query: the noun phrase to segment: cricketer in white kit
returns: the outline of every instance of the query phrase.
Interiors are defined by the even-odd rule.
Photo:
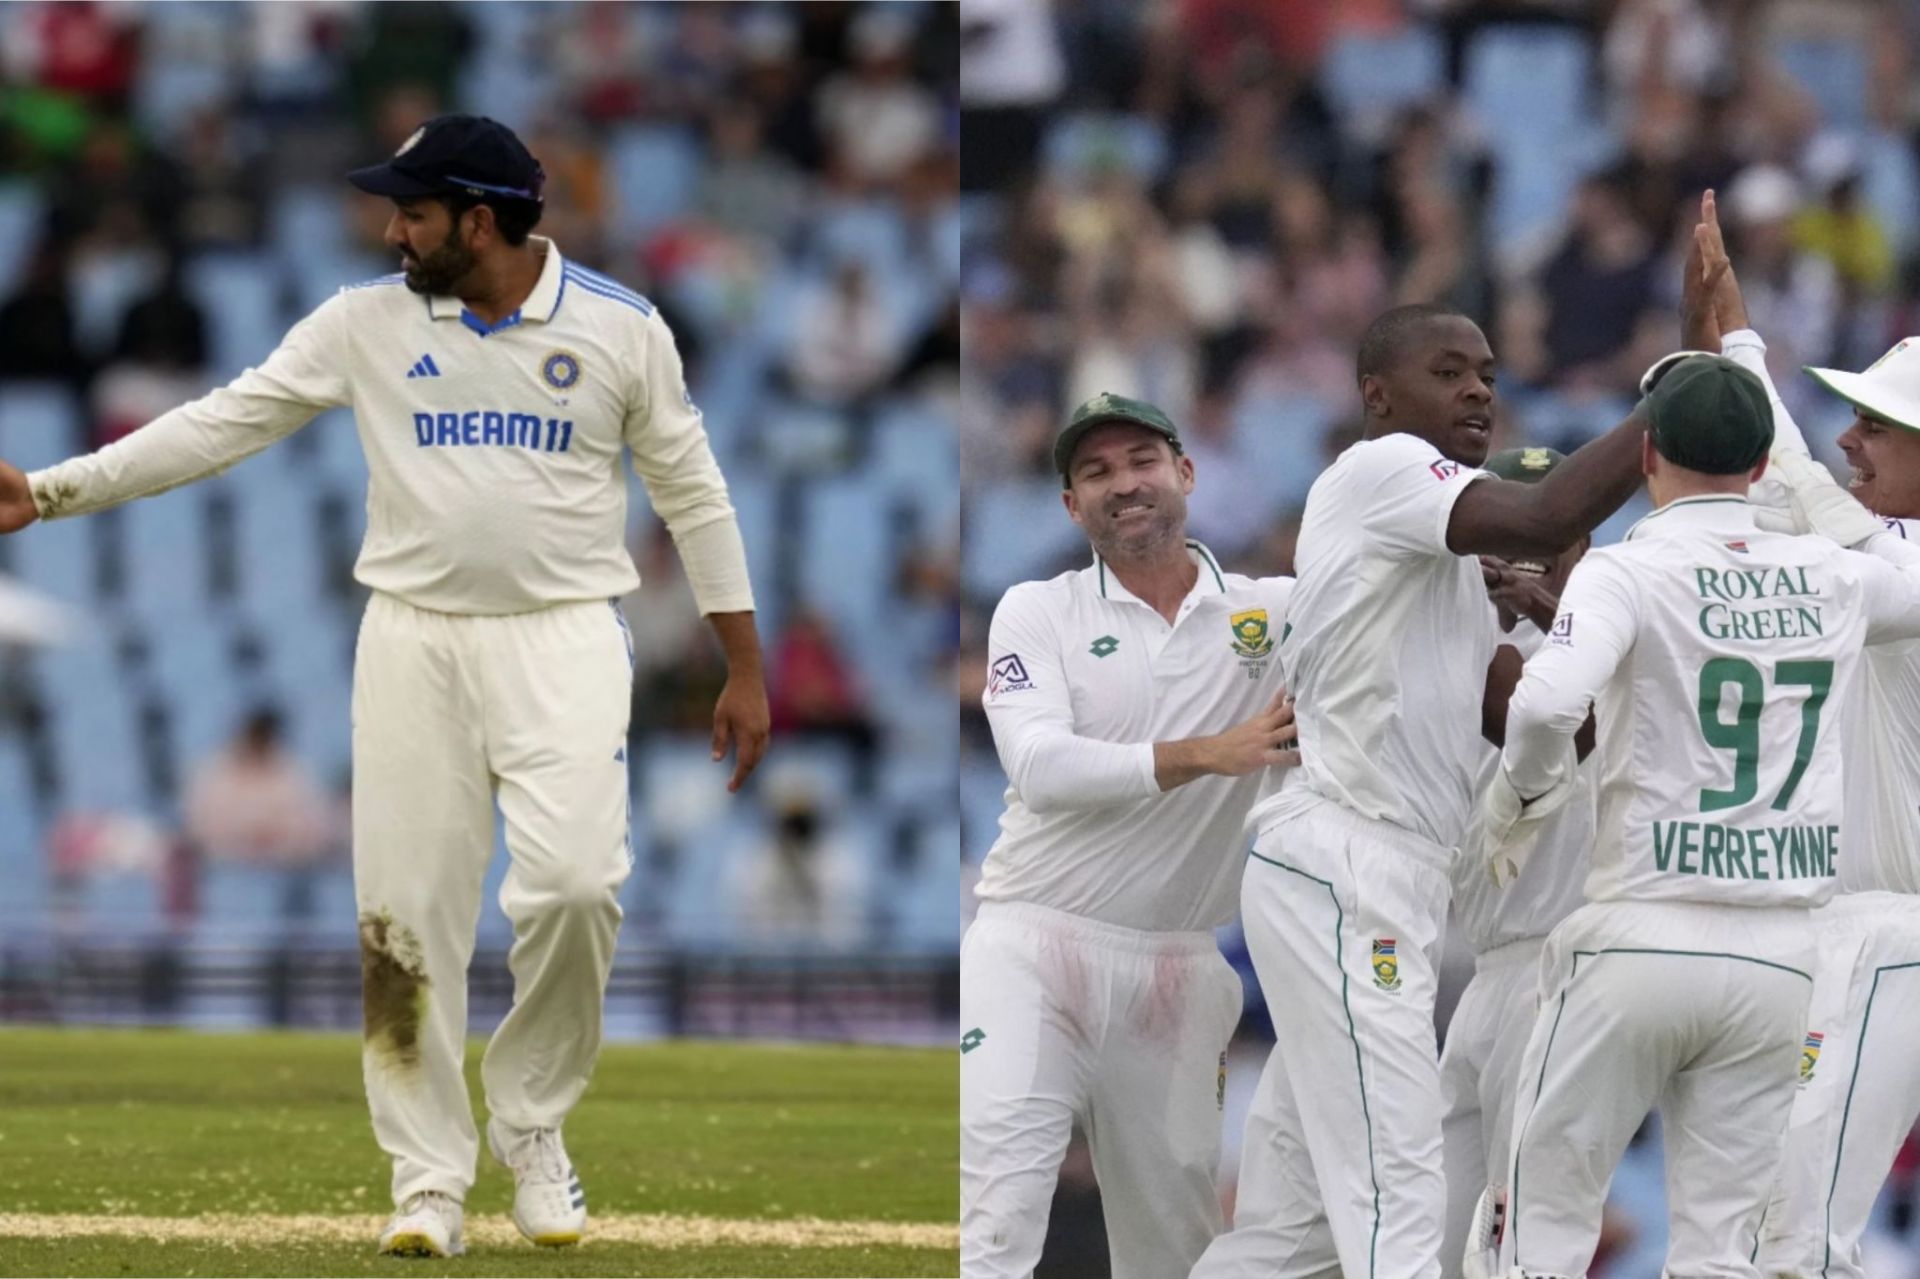
[[[629,873],[627,734],[631,680],[630,637],[612,600],[639,584],[626,547],[625,450],[674,536],[698,602],[725,644],[731,674],[716,711],[715,755],[737,739],[736,788],[763,751],[768,722],[746,565],[734,515],[667,326],[646,299],[565,259],[553,243],[525,233],[537,221],[541,169],[507,128],[485,118],[447,115],[426,123],[389,163],[353,173],[354,184],[397,201],[386,241],[402,253],[406,272],[343,290],[294,327],[260,366],[105,449],[26,476],[0,463],[0,530],[96,511],[221,472],[335,407],[352,407],[369,466],[368,526],[355,577],[373,592],[358,636],[352,705],[353,855],[365,991],[364,1076],[377,1140],[392,1159],[396,1215],[379,1241],[384,1252],[447,1256],[461,1251],[462,1201],[474,1178],[479,1141],[463,1077],[466,980],[499,803],[512,861],[499,901],[513,924],[514,1004],[488,1046],[483,1065],[491,1150],[516,1173],[515,1222],[535,1243],[574,1243],[585,1225],[585,1196],[560,1139],[560,1125],[585,1089],[600,1045],[603,996],[621,915],[617,892]]]
[[[1482,1198],[1490,1194],[1492,1211],[1504,1203],[1512,1112],[1522,1054],[1538,1011],[1538,961],[1547,934],[1583,902],[1582,888],[1595,822],[1594,769],[1579,772],[1581,792],[1539,826],[1533,837],[1539,847],[1512,884],[1497,887],[1484,860],[1471,854],[1477,842],[1471,829],[1451,865],[1452,910],[1475,956],[1474,971],[1449,1020],[1439,1066],[1444,1105],[1443,1151],[1448,1200],[1445,1243],[1440,1260],[1445,1279],[1459,1279],[1471,1245],[1485,1274],[1497,1264],[1497,1220],[1489,1213],[1477,1235],[1474,1226]],[[1535,606],[1522,613],[1500,595],[1500,642],[1525,659],[1543,644],[1568,576],[1588,548],[1590,539],[1584,538],[1552,560],[1516,560],[1512,567],[1536,585]],[[1550,448],[1510,449],[1489,458],[1483,469],[1505,480],[1537,483],[1565,459]],[[1483,790],[1499,766],[1500,750],[1484,743],[1478,782]]]
[[[961,1271],[969,1279],[1026,1279],[1040,1260],[1056,1178],[1076,1120],[1086,1133],[1103,1204],[1115,1277],[1145,1279],[1184,1274],[1221,1225],[1216,1183],[1227,1045],[1242,1008],[1242,984],[1217,949],[1211,930],[1232,920],[1244,818],[1267,771],[1296,761],[1276,646],[1287,621],[1292,579],[1230,575],[1183,532],[1193,470],[1171,421],[1151,404],[1100,394],[1076,409],[1055,445],[1068,510],[1096,549],[1090,567],[1010,589],[993,615],[985,706],[1008,783],[1002,827],[978,882],[979,914],[963,940],[961,963]]]
[[[1920,1115],[1920,904],[1920,641],[1907,640],[1868,647],[1854,695],[1839,709],[1845,771],[1837,897],[1813,914],[1817,955],[1784,1160],[1762,1226],[1757,1266],[1761,1274],[1799,1279],[1865,1279],[1862,1236],[1898,1151]],[[1861,374],[1812,368],[1811,375],[1855,408],[1856,418],[1838,440],[1854,472],[1850,496],[1808,454],[1804,438],[1768,379],[1762,341],[1746,325],[1736,283],[1729,274],[1723,352],[1767,382],[1776,428],[1773,469],[1798,519],[1796,526],[1901,562],[1920,560],[1920,339],[1905,339]]]
[[[1832,714],[1850,698],[1864,645],[1920,635],[1920,568],[1903,569],[1823,540],[1761,531],[1745,492],[1765,469],[1774,426],[1765,386],[1730,359],[1702,354],[1671,365],[1649,393],[1645,463],[1656,508],[1620,545],[1593,551],[1573,573],[1547,644],[1529,662],[1510,703],[1503,766],[1483,802],[1492,842],[1551,813],[1574,788],[1573,732],[1591,713],[1599,724],[1599,817],[1585,904],[1551,933],[1541,965],[1544,1008],[1526,1049],[1516,1110],[1504,1263],[1525,1276],[1583,1276],[1594,1254],[1608,1181],[1626,1144],[1652,1108],[1662,1112],[1670,1219],[1669,1274],[1749,1276],[1768,1188],[1781,1158],[1798,1072],[1815,955],[1810,909],[1828,900],[1846,854],[1841,835],[1842,753]]]
[[[1496,662],[1497,630],[1486,587],[1496,574],[1474,555],[1558,555],[1619,507],[1639,484],[1637,419],[1629,419],[1533,485],[1494,482],[1475,467],[1485,459],[1492,428],[1493,356],[1478,326],[1445,308],[1412,305],[1377,317],[1362,342],[1357,371],[1367,421],[1366,438],[1343,453],[1310,489],[1296,556],[1299,575],[1282,650],[1299,721],[1302,763],[1248,818],[1258,837],[1242,881],[1242,922],[1277,1035],[1248,1117],[1233,1230],[1215,1240],[1193,1273],[1203,1279],[1345,1275],[1352,1279],[1439,1275],[1447,1202],[1442,1166],[1442,1095],[1434,1017],[1436,955],[1449,898],[1449,866],[1471,811],[1482,738],[1497,742],[1517,655]]]

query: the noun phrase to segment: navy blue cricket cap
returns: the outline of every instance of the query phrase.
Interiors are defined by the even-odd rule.
[[[351,171],[347,180],[363,191],[400,200],[461,193],[479,199],[489,196],[541,203],[545,172],[510,128],[490,118],[463,114],[449,114],[432,118],[415,131],[387,162]]]

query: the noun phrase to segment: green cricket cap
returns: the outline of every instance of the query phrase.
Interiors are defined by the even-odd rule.
[[[1554,449],[1545,447],[1526,447],[1503,450],[1489,457],[1480,469],[1503,479],[1531,483],[1542,479],[1566,460],[1566,455]]]
[[[1706,474],[1731,475],[1749,471],[1770,449],[1774,433],[1771,405],[1764,386],[1757,377],[1725,357],[1701,354],[1681,361],[1661,378],[1645,400],[1654,445],[1659,454],[1679,466]]]
[[[1075,409],[1056,438],[1053,449],[1053,459],[1065,487],[1068,483],[1068,469],[1077,444],[1093,429],[1104,424],[1118,422],[1134,424],[1164,437],[1177,454],[1183,451],[1178,430],[1162,410],[1147,402],[1103,391],[1086,400]]]

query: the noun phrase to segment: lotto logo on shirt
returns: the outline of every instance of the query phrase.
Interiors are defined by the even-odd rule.
[[[1430,464],[1430,469],[1437,479],[1445,481],[1452,478],[1460,472],[1460,463],[1447,459],[1439,459]]]
[[[413,419],[418,447],[485,446],[510,447],[549,452],[568,452],[573,426],[571,421],[528,414],[474,410],[461,413],[413,413]]]
[[[1017,654],[1010,654],[993,662],[990,669],[987,691],[988,697],[996,697],[1002,693],[1032,689],[1034,686]]]

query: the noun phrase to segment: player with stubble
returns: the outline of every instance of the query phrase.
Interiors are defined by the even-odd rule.
[[[1281,649],[1298,715],[1302,764],[1248,818],[1257,838],[1242,881],[1242,924],[1278,1036],[1247,1119],[1234,1229],[1216,1240],[1192,1273],[1201,1279],[1346,1275],[1382,1279],[1438,1276],[1447,1204],[1442,1155],[1443,1102],[1434,1019],[1436,971],[1449,896],[1449,866],[1470,818],[1483,744],[1503,742],[1505,700],[1519,674],[1519,654],[1502,646],[1487,589],[1504,589],[1513,570],[1475,557],[1557,557],[1617,510],[1640,485],[1644,423],[1638,411],[1533,484],[1483,482],[1496,398],[1494,357],[1478,324],[1445,306],[1411,305],[1384,312],[1362,337],[1356,371],[1366,430],[1311,487],[1299,535],[1291,630]],[[1711,305],[1699,250],[1688,256],[1687,306]]]
[[[626,544],[626,455],[673,536],[698,604],[725,650],[729,675],[714,712],[713,758],[737,746],[736,791],[764,752],[769,721],[745,555],[733,510],[668,327],[650,302],[617,282],[565,260],[554,242],[528,233],[540,221],[543,170],[508,127],[487,118],[455,114],[429,120],[386,162],[348,175],[355,186],[395,202],[385,237],[405,271],[343,289],[295,326],[259,366],[104,449],[27,475],[0,462],[0,533],[108,508],[216,474],[287,436],[327,409],[351,407],[368,464],[367,531],[354,576],[372,592],[357,639],[352,702],[352,845],[364,982],[363,1073],[377,1141],[391,1159],[395,1213],[377,1243],[382,1253],[443,1258],[463,1251],[463,1202],[475,1176],[479,1140],[465,1083],[466,981],[499,805],[511,862],[499,901],[513,925],[514,1000],[482,1060],[490,1150],[515,1173],[514,1222],[537,1245],[575,1244],[586,1226],[586,1195],[561,1140],[561,1125],[586,1088],[600,1046],[604,999],[631,861],[627,743],[633,648],[616,600],[639,584]]]

